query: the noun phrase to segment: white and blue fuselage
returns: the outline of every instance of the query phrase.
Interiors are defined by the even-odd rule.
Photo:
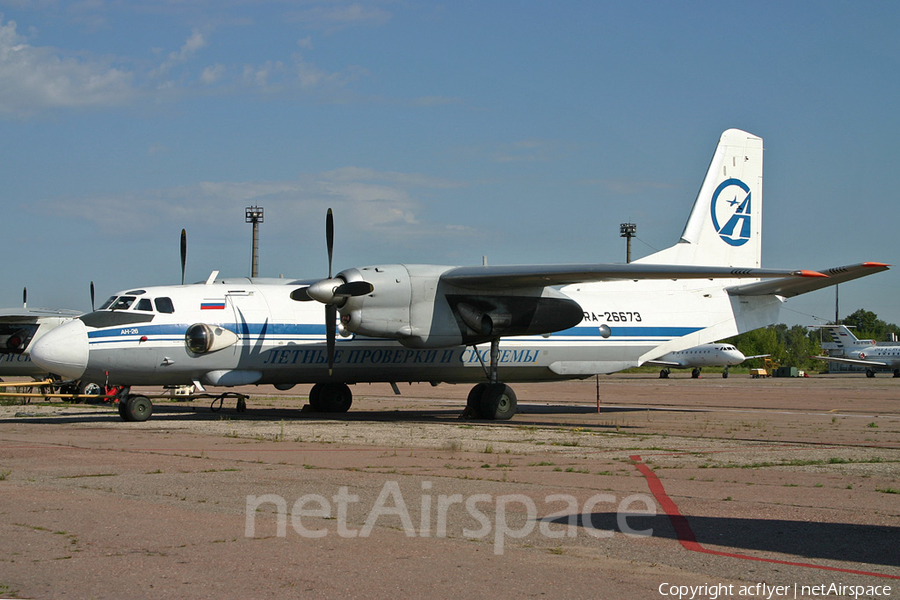
[[[258,280],[232,279],[206,284],[155,287],[121,292],[109,300],[104,308],[59,327],[48,344],[39,344],[33,351],[40,363],[62,376],[104,383],[130,385],[176,385],[196,383],[215,386],[272,384],[284,387],[299,383],[339,382],[474,382],[486,380],[484,365],[490,362],[489,345],[415,348],[396,340],[358,336],[337,337],[332,375],[328,374],[325,327],[320,304],[292,301],[290,295],[297,282],[262,283]],[[781,303],[772,297],[743,299],[739,319],[735,318],[736,303],[724,290],[723,281],[623,281],[590,283],[563,287],[560,291],[580,305],[584,317],[577,326],[549,334],[502,338],[497,361],[502,381],[548,381],[584,377],[629,368],[666,353],[713,341],[770,321]],[[198,323],[227,342],[223,347],[199,354],[192,351],[186,333]]]

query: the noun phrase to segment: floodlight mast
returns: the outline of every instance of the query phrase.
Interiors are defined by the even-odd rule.
[[[620,226],[620,237],[625,237],[627,245],[626,250],[626,259],[627,263],[631,263],[631,241],[632,237],[636,236],[636,224],[632,223],[622,223]]]
[[[259,223],[264,222],[264,208],[256,206],[252,206],[245,209],[245,223],[252,223],[252,256],[251,277],[258,277],[258,245]]]

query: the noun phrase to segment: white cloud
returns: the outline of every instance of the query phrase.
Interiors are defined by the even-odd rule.
[[[381,172],[363,168],[348,167],[328,172],[304,175],[293,181],[203,182],[189,185],[127,194],[74,198],[60,198],[44,202],[34,208],[58,218],[86,220],[96,224],[102,231],[122,231],[121,223],[141,223],[143,231],[150,236],[174,223],[184,227],[194,226],[221,232],[223,236],[239,231],[243,225],[242,212],[247,205],[262,205],[269,215],[279,215],[266,228],[292,235],[298,232],[318,236],[327,208],[333,207],[340,216],[342,230],[360,239],[402,231],[404,236],[422,238],[433,236],[456,238],[474,233],[466,226],[429,224],[421,215],[425,209],[418,190],[444,189],[462,184],[416,174]]]
[[[3,23],[0,19],[0,112],[22,115],[27,115],[46,108],[70,108],[119,105],[125,102],[135,95],[133,74],[125,70],[113,68],[108,60],[67,57],[59,50],[49,47],[36,47],[28,44],[26,38],[18,34],[16,21]]]
[[[167,57],[150,75],[154,77],[166,77],[172,69],[177,66],[183,64],[189,60],[201,49],[206,46],[207,43],[202,33],[195,29],[190,36],[178,51],[171,52]]]
[[[226,67],[220,63],[215,63],[217,64],[208,67],[203,70],[200,76],[200,81],[205,85],[211,85],[216,83],[222,79],[226,71]]]

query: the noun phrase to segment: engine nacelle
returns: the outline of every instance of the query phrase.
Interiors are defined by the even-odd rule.
[[[521,290],[507,290],[484,293],[440,283],[440,276],[446,271],[456,267],[429,265],[384,265],[343,271],[337,276],[347,282],[366,281],[373,285],[373,293],[349,298],[339,307],[342,331],[364,336],[394,339],[411,348],[428,348],[475,344],[497,337],[544,334],[575,326],[583,319],[583,310],[578,304],[554,288],[544,287]]]
[[[185,344],[190,353],[197,355],[211,353],[234,345],[239,339],[235,333],[222,327],[203,323],[198,323],[189,327],[185,334]]]

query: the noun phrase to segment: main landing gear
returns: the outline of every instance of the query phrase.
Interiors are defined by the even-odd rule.
[[[491,420],[507,420],[513,417],[517,411],[517,398],[511,387],[499,381],[498,375],[499,353],[499,339],[495,339],[491,341],[490,356],[490,365],[485,368],[489,381],[476,384],[468,394],[466,408],[459,418],[479,418]],[[479,361],[482,358],[478,353]]]
[[[145,421],[152,415],[153,409],[152,403],[148,397],[136,394],[131,394],[127,392],[119,397],[118,408],[119,413],[123,420],[131,422],[140,422]]]
[[[309,396],[309,404],[312,409],[317,412],[332,413],[344,413],[348,411],[352,404],[352,392],[349,386],[343,383],[329,382],[325,383],[317,383],[311,388]]]

